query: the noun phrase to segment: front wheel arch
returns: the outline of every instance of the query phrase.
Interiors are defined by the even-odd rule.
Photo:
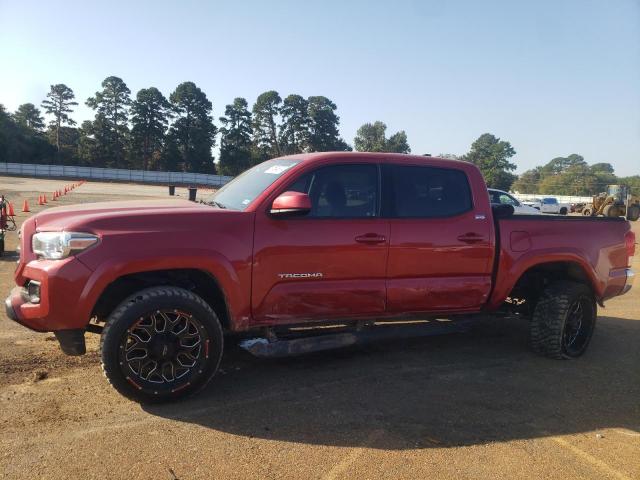
[[[224,329],[229,330],[233,329],[231,316],[226,295],[218,280],[208,272],[191,268],[183,268],[179,269],[168,269],[143,271],[120,276],[108,285],[100,294],[91,312],[91,317],[96,317],[100,321],[105,321],[121,302],[132,294],[146,288],[160,286],[172,286],[186,289],[203,298],[217,314]]]

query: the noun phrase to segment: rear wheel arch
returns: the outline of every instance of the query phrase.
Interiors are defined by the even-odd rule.
[[[512,298],[524,299],[530,304],[530,308],[533,309],[541,293],[547,286],[555,282],[562,281],[570,281],[586,285],[595,295],[596,289],[591,277],[587,272],[583,265],[576,261],[568,260],[564,261],[556,261],[540,263],[530,266],[522,273],[514,284],[508,296]]]
[[[227,297],[219,281],[210,273],[204,270],[189,268],[182,268],[178,269],[166,269],[136,272],[123,275],[118,277],[106,286],[99,295],[91,312],[91,316],[103,321],[130,295],[146,288],[158,286],[170,286],[183,288],[194,293],[203,299],[218,315],[222,327],[226,330],[233,330],[233,320],[230,313]]]

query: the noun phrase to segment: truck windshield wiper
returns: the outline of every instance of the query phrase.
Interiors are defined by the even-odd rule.
[[[208,201],[200,200],[199,202],[202,204],[211,205],[209,206],[214,206],[221,209],[228,209],[226,208],[228,207],[223,204],[214,200]]]

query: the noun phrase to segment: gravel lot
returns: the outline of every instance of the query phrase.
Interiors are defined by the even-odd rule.
[[[32,333],[0,315],[0,477],[5,478],[138,478],[143,479],[246,478],[451,478],[640,479],[640,284],[627,295],[610,301],[600,312],[597,330],[588,353],[577,361],[553,361],[534,356],[526,349],[526,325],[515,321],[485,319],[468,333],[383,343],[367,347],[276,361],[256,360],[228,342],[220,374],[200,396],[182,403],[150,408],[126,401],[110,388],[100,371],[96,336],[89,336],[88,355],[74,359],[61,354],[52,335]],[[52,206],[112,199],[140,199],[166,196],[166,187],[89,183],[45,207],[36,206],[37,195],[63,187],[63,181],[0,177],[0,190],[19,208],[26,197],[33,212]],[[0,293],[4,299],[12,284],[16,257],[10,255],[0,259]],[[16,233],[10,233],[6,249],[15,250]],[[635,258],[635,270],[640,272],[640,250]],[[632,226],[640,239],[640,221]],[[177,189],[183,199],[187,189]],[[29,214],[18,214],[19,222]]]

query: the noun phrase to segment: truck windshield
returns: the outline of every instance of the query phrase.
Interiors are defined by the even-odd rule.
[[[268,187],[287,171],[300,162],[295,159],[274,159],[262,163],[244,172],[234,179],[213,195],[209,201],[217,206],[221,208],[236,210],[243,210],[263,191]]]

